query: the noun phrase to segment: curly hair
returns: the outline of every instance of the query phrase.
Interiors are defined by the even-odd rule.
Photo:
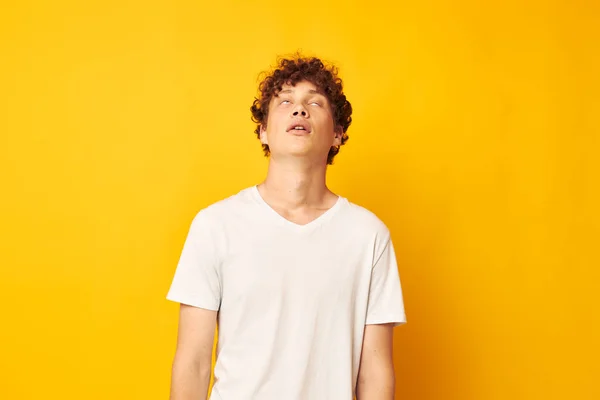
[[[344,94],[342,81],[338,76],[338,69],[333,65],[327,65],[318,58],[312,57],[308,58],[297,54],[293,58],[280,58],[277,67],[261,81],[258,88],[260,94],[254,101],[251,107],[252,121],[258,124],[254,132],[260,138],[260,126],[266,126],[270,101],[281,90],[284,84],[295,86],[299,82],[305,80],[315,85],[327,98],[330,104],[335,128],[341,127],[342,131],[341,145],[345,144],[349,137],[346,132],[351,123],[352,106]],[[341,146],[332,146],[327,157],[327,164],[332,164],[334,158],[339,152]],[[268,145],[262,144],[264,155],[268,156],[270,152]]]

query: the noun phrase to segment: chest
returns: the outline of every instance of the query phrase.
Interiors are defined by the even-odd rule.
[[[304,236],[280,234],[255,234],[231,243],[228,255],[221,265],[222,294],[224,307],[237,304],[255,305],[259,307],[266,307],[275,303],[293,302],[298,303],[338,301],[342,298],[351,298],[361,285],[368,284],[371,266],[368,245],[325,235]]]

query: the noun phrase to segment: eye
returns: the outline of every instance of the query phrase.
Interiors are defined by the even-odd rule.
[[[284,99],[283,99],[280,104],[287,104],[291,103],[290,100]]]
[[[318,106],[322,106],[321,105],[318,101],[312,101],[314,102],[310,102],[309,104]]]

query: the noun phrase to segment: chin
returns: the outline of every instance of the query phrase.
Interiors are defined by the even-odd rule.
[[[306,149],[302,150],[298,149],[290,149],[287,151],[277,153],[278,158],[283,159],[310,160],[312,163],[327,159],[327,154],[323,154],[323,152],[315,151],[315,149]]]
[[[304,141],[297,141],[293,143],[287,143],[285,147],[280,150],[284,153],[294,153],[301,154],[310,153],[315,151],[314,147],[309,143]]]

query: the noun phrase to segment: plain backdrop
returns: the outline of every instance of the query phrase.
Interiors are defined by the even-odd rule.
[[[262,180],[267,166],[248,111],[256,93],[259,75],[281,56],[300,50],[338,64],[354,113],[348,140],[328,173],[331,189],[376,213],[389,227],[396,245],[408,323],[394,331],[398,399],[448,400],[527,399],[600,399],[599,378],[599,248],[600,6],[595,1],[329,1],[325,2],[235,1],[13,1],[2,5],[0,16],[0,172],[1,176],[0,305],[0,399],[167,399],[176,335],[178,305],[164,300],[191,220],[201,208]]]

